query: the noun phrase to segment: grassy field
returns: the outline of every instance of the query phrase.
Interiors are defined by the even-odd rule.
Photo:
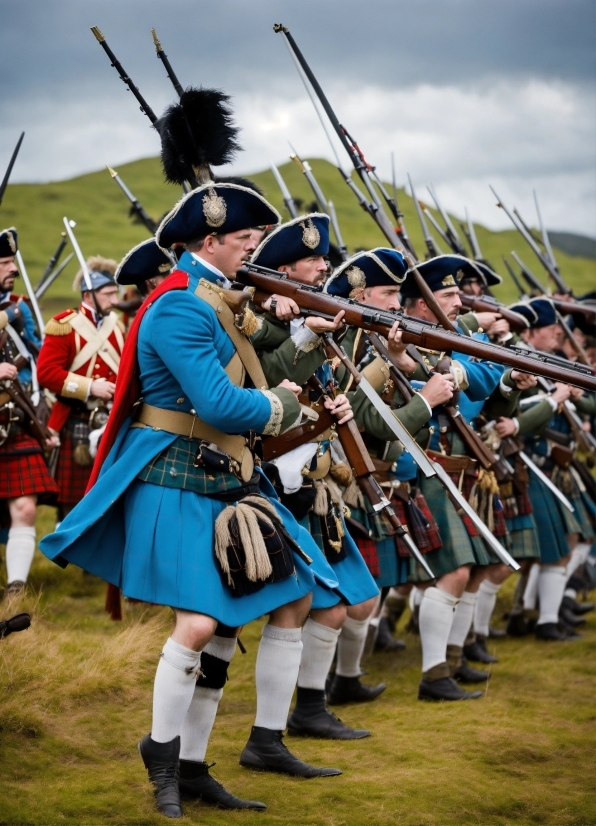
[[[63,215],[77,222],[76,234],[85,255],[101,254],[120,260],[129,249],[148,236],[145,228],[127,218],[128,201],[105,169],[65,181],[43,184],[17,184],[9,187],[4,198],[0,215],[0,226],[16,226],[19,232],[19,243],[30,277],[35,284],[59,242]],[[334,167],[326,161],[313,159],[311,165],[326,197],[334,202],[342,232],[350,251],[386,244],[384,238],[371,219],[363,212]],[[181,192],[165,183],[158,158],[148,158],[124,165],[118,169],[122,178],[152,217],[156,220],[171,208]],[[475,226],[482,252],[504,278],[504,284],[494,291],[504,302],[517,299],[517,292],[502,263],[502,257],[514,249],[545,284],[546,273],[515,229],[494,233],[479,224]],[[596,281],[596,261],[567,255],[557,249],[556,254],[564,278],[578,294],[593,288]],[[74,259],[43,299],[42,310],[46,318],[77,300],[70,289],[77,266]],[[313,200],[311,191],[303,175],[293,163],[289,162],[280,169],[294,197],[302,199],[306,208]],[[400,190],[399,202],[418,255],[423,257],[425,248],[412,200]],[[251,175],[285,219],[289,217],[271,172],[267,170]],[[421,185],[418,197],[424,197]]]
[[[593,755],[596,712],[594,697],[596,618],[592,613],[582,641],[560,645],[539,644],[534,639],[491,642],[500,659],[484,699],[462,704],[423,704],[416,700],[420,658],[418,638],[407,634],[407,652],[397,655],[376,655],[366,662],[368,682],[386,681],[389,689],[374,703],[365,707],[349,706],[339,712],[346,722],[371,728],[373,738],[349,743],[289,739],[291,747],[306,760],[343,769],[342,777],[307,781],[247,771],[237,764],[254,716],[255,702],[253,674],[261,622],[252,623],[244,632],[247,656],[235,655],[207,757],[218,764],[213,773],[236,793],[268,803],[267,813],[225,813],[197,803],[186,803],[184,822],[211,824],[294,824],[304,826],[477,826],[587,826],[596,822]],[[32,629],[0,642],[0,824],[45,826],[125,824],[131,826],[166,823],[153,809],[152,793],[134,745],[150,727],[151,690],[157,656],[172,624],[169,610],[128,605],[123,623],[112,623],[103,612],[104,584],[75,568],[64,571],[36,554],[29,596],[1,608],[2,617],[27,609],[34,615]],[[53,511],[40,509],[39,534],[52,528]],[[511,578],[499,599],[496,617],[505,610],[514,582]]]

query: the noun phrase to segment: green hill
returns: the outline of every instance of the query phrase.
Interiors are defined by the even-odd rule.
[[[43,184],[16,184],[9,187],[0,210],[0,226],[15,225],[19,232],[19,243],[30,277],[35,284],[58,243],[64,215],[77,222],[76,235],[85,255],[100,254],[119,260],[129,249],[147,236],[145,228],[128,218],[128,201],[105,169],[68,180]],[[343,234],[350,251],[384,244],[384,238],[370,218],[364,214],[333,166],[326,161],[313,159],[311,165],[326,197],[334,202]],[[170,209],[181,193],[176,188],[164,183],[158,158],[148,158],[120,166],[117,171],[148,212],[156,219]],[[501,256],[515,249],[545,283],[545,272],[515,230],[495,232],[476,224],[476,231],[482,252],[504,277],[504,284],[495,291],[499,298],[509,302],[517,297],[515,288],[503,267]],[[558,249],[556,253],[564,279],[579,293],[593,288],[596,281],[596,261],[569,255]],[[74,259],[43,299],[42,310],[46,318],[77,300],[71,290],[72,279],[77,267]],[[307,205],[313,200],[311,191],[303,175],[293,163],[289,162],[281,167],[281,171],[294,197],[299,198]],[[411,198],[400,190],[399,198],[409,232],[419,255],[423,255],[424,245]],[[263,189],[266,195],[284,216],[288,217],[272,173],[268,170],[251,176]]]

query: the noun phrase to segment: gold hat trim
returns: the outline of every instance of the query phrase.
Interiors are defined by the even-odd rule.
[[[309,249],[314,250],[319,245],[321,238],[320,233],[310,217],[305,221],[307,222],[301,221],[299,225],[303,228],[302,240],[303,244]]]
[[[221,227],[225,222],[227,215],[227,207],[224,198],[218,194],[213,188],[210,188],[207,194],[203,196],[202,200],[203,208],[203,213],[207,223],[210,227],[217,228]]]

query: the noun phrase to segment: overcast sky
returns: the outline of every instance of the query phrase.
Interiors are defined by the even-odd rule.
[[[233,170],[248,173],[288,159],[288,139],[303,156],[334,157],[281,36],[271,31],[274,22],[287,24],[324,89],[337,114],[384,177],[390,177],[390,154],[395,152],[398,183],[403,184],[409,171],[422,198],[425,185],[433,182],[449,208],[460,215],[466,205],[474,219],[495,228],[508,225],[487,186],[491,182],[505,201],[517,205],[530,223],[534,221],[532,190],[537,189],[547,226],[596,235],[596,0],[262,0],[0,0],[0,175],[22,130],[27,132],[12,181],[51,181],[158,153],[160,142],[88,28],[96,24],[158,115],[176,96],[154,51],[149,30],[154,26],[183,85],[215,86],[231,93],[245,151],[238,156]],[[347,155],[339,154],[348,169]]]

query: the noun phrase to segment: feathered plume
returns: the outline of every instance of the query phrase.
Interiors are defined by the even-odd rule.
[[[170,106],[154,125],[160,134],[162,145],[161,157],[166,181],[180,185],[185,181],[204,183],[212,179],[211,166],[219,166],[231,161],[234,155],[241,147],[236,139],[239,129],[232,121],[232,111],[228,104],[230,97],[219,90],[188,87],[182,95],[179,102]]]

